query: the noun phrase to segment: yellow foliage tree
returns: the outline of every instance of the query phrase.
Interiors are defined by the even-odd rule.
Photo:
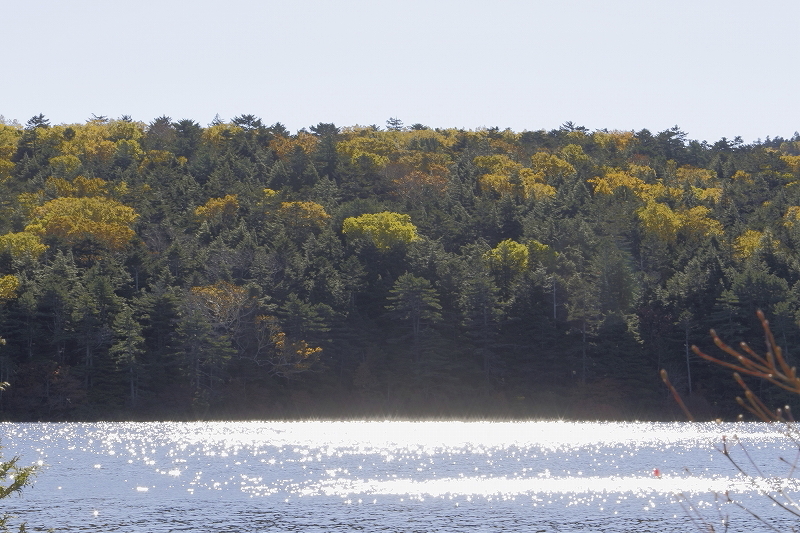
[[[489,264],[491,268],[499,270],[507,270],[515,272],[522,272],[528,267],[530,251],[528,247],[511,239],[507,239],[502,241],[494,248],[484,254],[484,258]]]
[[[456,142],[456,138],[457,130],[443,130],[421,129],[404,132],[401,138],[406,142],[406,146],[413,145],[418,145],[432,146],[446,148],[451,148]]]
[[[317,146],[319,140],[317,136],[302,132],[293,137],[285,137],[277,134],[269,143],[269,147],[277,154],[279,158],[284,159],[294,151],[298,147],[307,154],[313,153]]]
[[[762,232],[755,230],[748,230],[734,240],[733,246],[734,256],[738,259],[746,259],[752,256],[754,253],[767,244],[776,247],[780,244],[767,232]]]
[[[4,124],[0,124],[0,184],[10,176],[14,166],[11,159],[17,148],[18,142],[22,134],[21,128]]]
[[[558,163],[554,163],[548,158],[553,157],[543,153],[544,158],[538,158],[539,171],[524,166],[505,155],[477,156],[473,163],[489,171],[478,179],[483,190],[492,190],[500,194],[518,196],[526,199],[531,197],[538,198],[554,195],[556,191],[553,187],[545,183],[547,172],[558,172],[564,168]],[[572,168],[569,164],[555,157],[560,161]]]
[[[751,185],[754,183],[751,174],[747,172],[741,170],[737,170],[731,178],[733,181],[737,181]]]
[[[779,158],[785,162],[790,169],[793,174],[800,177],[800,155],[783,155]]]
[[[523,182],[523,186],[525,191],[525,197],[528,198],[532,197],[538,200],[543,198],[555,196],[556,192],[555,187],[545,183],[541,183],[537,181],[526,181]]]
[[[674,242],[678,231],[681,227],[683,222],[679,214],[674,212],[670,207],[662,203],[652,201],[648,201],[645,205],[637,210],[637,214],[642,224],[646,231],[656,236],[660,239],[666,242]]]
[[[0,160],[10,160],[13,155],[16,151],[19,140],[22,135],[22,131],[21,127],[4,124],[0,124]]]
[[[411,215],[385,211],[380,213],[372,214],[366,214],[356,217],[348,217],[343,222],[342,232],[353,238],[368,238],[379,250],[387,250],[396,244],[406,244],[420,239],[415,225],[411,223]]]
[[[635,165],[631,165],[628,170],[616,168],[606,168],[603,176],[590,179],[587,181],[594,185],[594,193],[611,195],[618,189],[627,189],[636,197],[644,202],[656,200],[665,197],[678,198],[681,194],[681,188],[668,187],[661,183],[649,184],[644,180],[649,174],[650,167]]]
[[[503,175],[509,175],[525,167],[521,164],[512,160],[509,156],[497,154],[496,155],[482,156],[475,157],[473,161],[474,164],[488,171],[488,173]]]
[[[361,157],[367,157],[375,167],[385,167],[390,161],[390,156],[402,148],[401,139],[404,132],[390,131],[383,132],[366,129],[351,130],[345,139],[337,143],[337,151],[356,165]]]
[[[504,174],[488,173],[481,176],[479,179],[480,186],[482,190],[490,190],[502,195],[520,196],[524,196],[524,190],[521,183],[515,183],[510,178],[510,176]]]
[[[604,150],[614,149],[619,152],[623,152],[635,142],[635,136],[633,132],[627,131],[620,131],[616,130],[609,132],[597,131],[591,134],[592,140]]]
[[[108,138],[119,145],[119,141],[125,140],[138,141],[143,138],[146,126],[143,122],[137,121],[113,120],[108,122],[106,127]]]
[[[742,259],[750,257],[760,246],[763,233],[756,230],[748,230],[734,240],[734,255],[738,258]]]
[[[139,166],[139,170],[142,171],[155,168],[161,166],[167,165],[173,162],[178,162],[178,160],[172,152],[164,150],[148,150],[144,155]]]
[[[800,220],[800,206],[790,206],[787,210],[783,217],[783,225],[788,228],[794,228]]]
[[[34,210],[34,220],[25,230],[30,233],[57,236],[72,244],[87,238],[92,238],[114,251],[124,247],[135,234],[131,227],[138,216],[133,209],[109,198],[95,197],[61,197],[50,201]]]
[[[588,182],[594,185],[594,190],[595,194],[601,194],[612,195],[617,188],[626,188],[637,194],[644,189],[647,184],[642,180],[625,171],[618,169],[607,169],[603,177],[596,177],[588,180]]]
[[[286,225],[293,229],[314,228],[321,228],[331,217],[325,210],[323,206],[315,202],[307,201],[296,201],[294,202],[282,202],[279,211],[279,215]]]
[[[651,234],[666,242],[674,242],[679,232],[688,237],[706,237],[712,235],[721,235],[723,231],[722,223],[709,217],[710,210],[704,206],[697,206],[687,210],[674,211],[667,205],[650,199],[645,205],[637,210],[637,214],[643,227]]]
[[[19,280],[16,276],[12,275],[6,275],[1,277],[0,278],[0,300],[6,300],[11,299],[16,297],[16,292],[19,286]]]
[[[496,278],[497,284],[500,290],[500,294],[502,298],[507,298],[511,296],[513,282],[523,272],[527,269],[529,265],[530,251],[528,247],[511,239],[507,239],[502,241],[494,248],[486,252],[483,257],[489,268]]]
[[[121,139],[115,142],[116,149],[115,152],[115,157],[125,160],[128,160],[140,163],[145,154],[138,141],[130,139]]]
[[[544,180],[549,182],[555,179],[559,179],[575,173],[575,169],[571,164],[557,156],[543,152],[538,152],[531,156],[532,169],[534,173],[542,175]],[[579,153],[573,148],[567,152],[579,158]],[[577,145],[568,145],[577,147]]]
[[[676,177],[681,184],[689,184],[697,187],[706,186],[713,183],[716,177],[714,172],[710,170],[688,166],[683,166],[676,169]]]
[[[70,155],[79,157],[82,162],[90,164],[106,164],[111,162],[116,152],[117,147],[115,141],[110,139],[109,124],[103,120],[91,120],[82,125],[76,124],[68,126],[56,126],[50,129],[53,135],[58,135],[61,139],[59,150],[63,155]],[[71,134],[66,136],[68,127]]]
[[[65,179],[52,177],[47,179],[46,184],[46,188],[52,189],[54,197],[83,197],[110,196],[109,183],[103,179],[94,177],[90,178],[83,176],[78,176],[70,182]]]
[[[48,247],[41,242],[40,237],[34,233],[23,231],[24,232],[11,233],[0,236],[0,251],[7,252],[16,260],[20,260],[24,259],[33,260],[37,259]]]
[[[202,136],[205,141],[218,148],[223,148],[231,137],[243,131],[241,127],[234,124],[228,124],[219,122],[219,123],[213,124],[203,130]]]
[[[239,204],[237,195],[226,195],[225,197],[219,198],[211,198],[202,206],[196,207],[195,214],[202,220],[212,222],[228,222],[234,219],[239,209]]]
[[[722,196],[723,188],[715,187],[701,188],[692,186],[691,189],[693,195],[700,201],[704,201],[719,202]]]
[[[722,223],[710,217],[711,210],[704,206],[696,206],[681,213],[682,223],[682,229],[690,235],[707,237],[713,235],[722,235],[724,231]]]

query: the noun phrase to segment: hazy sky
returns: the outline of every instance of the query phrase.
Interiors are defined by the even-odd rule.
[[[125,114],[146,122],[160,115],[194,119],[205,126],[218,114],[225,120],[249,112],[269,123],[282,122],[292,131],[321,122],[383,125],[389,116],[434,127],[509,127],[517,131],[556,128],[566,120],[593,129],[662,130],[677,124],[693,138],[711,140],[740,135],[748,142],[768,136],[791,136],[800,126],[798,47],[800,2],[759,0],[512,1],[246,0],[138,1],[6,0],[0,14],[4,50],[0,83],[0,115],[23,122],[41,112],[54,123],[83,122],[94,114],[115,117]]]

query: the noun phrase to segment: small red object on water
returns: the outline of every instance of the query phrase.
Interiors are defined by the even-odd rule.
[[[660,478],[661,477],[661,473],[659,469],[657,468],[656,467],[653,471],[653,475]]]

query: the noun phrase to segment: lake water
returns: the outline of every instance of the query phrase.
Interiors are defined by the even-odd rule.
[[[797,461],[798,447],[777,428],[763,424],[502,422],[200,422],[192,423],[0,424],[0,439],[4,456],[21,455],[23,464],[43,464],[37,483],[20,497],[3,500],[0,506],[26,521],[32,530],[127,532],[242,532],[291,531],[314,532],[376,531],[383,532],[687,532],[702,520],[724,532],[723,518],[729,516],[729,531],[767,531],[771,530],[734,504],[715,503],[715,495],[729,491],[730,496],[783,531],[790,531],[800,520],[775,506],[760,490],[779,498],[797,491],[791,464]],[[756,466],[765,479],[759,487],[741,475],[719,450],[722,436],[736,434],[744,445],[732,447],[737,462],[758,477]]]

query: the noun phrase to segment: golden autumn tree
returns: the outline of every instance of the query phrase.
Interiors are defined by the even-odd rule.
[[[6,180],[11,174],[14,164],[11,160],[17,148],[17,145],[22,135],[22,131],[20,127],[0,123],[0,183]]]
[[[39,236],[31,232],[23,231],[0,236],[0,252],[8,252],[15,261],[31,261],[36,259],[48,248],[41,241]]]
[[[30,233],[59,238],[72,245],[86,239],[92,239],[111,250],[121,250],[135,234],[132,227],[138,216],[133,209],[113,199],[100,197],[59,197],[47,202],[34,210],[32,223],[24,230]]]
[[[629,131],[616,131],[596,131],[591,134],[592,140],[600,147],[604,150],[614,151],[624,153],[635,143],[635,136],[633,132]]]
[[[16,297],[16,292],[19,286],[19,279],[13,275],[7,275],[3,276],[0,276],[0,302]]]
[[[520,196],[524,196],[524,189],[522,185],[522,181],[528,174],[532,175],[532,172],[519,163],[514,161],[506,155],[501,154],[499,155],[479,156],[474,158],[473,163],[480,168],[486,171],[478,180],[482,190],[490,190],[502,195]]]
[[[61,176],[47,177],[44,188],[34,193],[22,193],[17,198],[17,203],[28,223],[24,231],[0,236],[0,250],[8,252],[15,261],[28,261],[37,259],[47,248],[41,238],[52,237],[61,239],[71,246],[89,239],[111,250],[121,250],[134,235],[132,226],[138,216],[133,209],[117,200],[129,191],[125,182],[112,184],[100,178],[79,175],[70,180],[65,177],[70,172],[66,172]],[[67,161],[75,156],[65,156]]]
[[[704,206],[697,206],[687,209],[672,210],[667,204],[648,199],[644,206],[638,209],[636,213],[643,227],[649,235],[653,235],[662,241],[668,243],[674,243],[679,234],[687,238],[697,238],[723,234],[723,228],[720,222],[710,217],[710,209]]]
[[[77,157],[82,166],[91,167],[103,166],[112,163],[118,152],[120,141],[127,145],[133,143],[137,145],[144,133],[144,124],[140,122],[112,121],[100,118],[88,121],[85,125],[75,124],[67,126],[58,125],[51,128],[54,135],[58,135],[61,140],[59,150],[62,155],[55,158],[50,162],[62,171],[70,168],[62,165],[75,165]]]
[[[125,187],[123,182],[115,187],[103,179],[94,177],[89,178],[79,175],[70,181],[66,179],[57,177],[52,177],[48,178],[45,184],[45,188],[48,193],[52,192],[52,196],[57,197],[62,197],[64,196],[75,197],[109,196],[120,187]]]
[[[238,197],[234,194],[219,198],[211,198],[203,205],[196,208],[194,212],[199,219],[213,225],[225,225],[230,224],[235,220],[239,207]]]
[[[387,250],[397,244],[406,244],[420,239],[415,225],[411,223],[411,215],[385,211],[380,213],[372,214],[366,214],[356,217],[347,217],[343,223],[343,233],[352,238],[365,238],[372,242],[380,250]]]
[[[706,237],[714,235],[722,235],[724,231],[722,223],[715,219],[711,218],[711,210],[704,206],[696,206],[681,212],[682,226],[682,231],[688,236],[699,236]]]
[[[390,161],[390,156],[401,148],[403,133],[394,131],[381,132],[366,128],[350,128],[343,131],[345,138],[339,141],[336,146],[336,150],[354,165],[358,163],[361,158],[365,158],[370,161],[372,165],[378,168],[385,167]]]
[[[676,169],[676,177],[680,184],[689,184],[693,186],[700,187],[708,186],[716,181],[716,174],[710,170],[688,166],[683,166]]]
[[[602,170],[604,175],[586,180],[593,185],[595,194],[611,195],[621,193],[624,197],[633,198],[645,203],[669,198],[679,198],[682,194],[682,189],[678,187],[670,187],[661,182],[650,183],[647,181],[655,179],[655,173],[649,166],[630,164],[628,168],[606,167]]]
[[[311,201],[296,201],[292,202],[282,202],[279,211],[279,215],[286,224],[294,228],[320,228],[331,218],[322,205]]]
[[[507,155],[478,156],[473,160],[476,165],[488,171],[479,178],[480,187],[485,190],[491,190],[502,195],[508,195],[526,198],[540,198],[554,195],[556,191],[554,187],[546,183],[547,177],[546,171],[547,163],[541,160],[539,170],[526,167],[507,156]],[[569,164],[561,161],[572,168]]]
[[[792,174],[796,177],[800,177],[800,155],[783,155],[779,157],[787,166]]]
[[[647,232],[656,236],[661,240],[667,242],[674,242],[678,232],[682,225],[682,221],[680,215],[674,211],[666,204],[654,201],[648,201],[644,206],[637,210],[638,217],[642,225]]]
[[[269,146],[281,160],[287,158],[299,147],[305,154],[312,154],[315,150],[319,141],[318,137],[308,133],[300,132],[295,136],[291,137],[279,135],[274,136],[269,142]]]
[[[542,180],[549,182],[563,178],[575,172],[575,168],[568,162],[556,155],[550,154],[543,152],[538,152],[531,157],[532,169],[536,174],[540,175]],[[586,158],[577,145],[569,145],[563,150],[567,153],[570,154],[576,159],[582,159]]]
[[[800,206],[790,206],[785,213],[783,217],[783,225],[790,229],[794,228],[800,220]]]
[[[766,246],[779,247],[778,241],[774,239],[769,231],[761,231],[749,229],[740,235],[734,240],[733,245],[734,257],[741,260],[748,259],[758,251],[762,247]]]
[[[629,172],[621,169],[613,168],[606,170],[603,176],[594,178],[588,180],[589,183],[593,184],[595,194],[603,194],[610,195],[619,189],[628,189],[638,197],[643,196],[647,188],[647,184],[641,179]]]

